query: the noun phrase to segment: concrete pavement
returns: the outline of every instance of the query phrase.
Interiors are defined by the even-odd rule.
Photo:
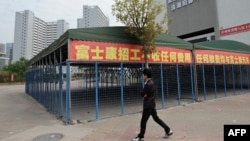
[[[49,133],[62,133],[64,136],[61,141],[79,141],[85,135],[91,133],[92,129],[81,125],[65,126],[61,120],[59,120],[53,115],[47,112],[45,108],[38,103],[32,98],[24,93],[24,85],[20,85],[2,86],[0,84],[0,141],[32,141],[32,139],[38,136]]]
[[[55,116],[49,113],[33,99],[24,93],[24,85],[17,85],[13,86],[0,86],[0,141],[32,141],[33,138],[47,133],[62,133],[64,136],[61,141],[129,141],[138,134],[140,123],[141,113],[105,119],[88,123],[65,126],[61,120],[57,120]],[[162,138],[164,134],[163,129],[150,118],[147,125],[147,130],[145,136],[145,141],[223,141],[223,128],[224,124],[250,124],[250,93],[247,93],[234,96],[232,96],[196,103],[161,110],[157,110],[159,115],[172,129],[174,133],[170,138],[166,139]]]

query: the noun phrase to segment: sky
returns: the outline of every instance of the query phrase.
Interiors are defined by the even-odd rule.
[[[0,43],[7,44],[5,43],[10,43],[14,42],[14,35],[15,17],[15,13],[21,11],[28,10],[32,11],[35,15],[37,17],[45,21],[46,22],[53,22],[62,19],[66,20],[69,24],[69,28],[76,28],[77,26],[77,20],[78,18],[82,18],[83,9],[83,5],[98,5],[105,15],[109,18],[110,22],[110,26],[119,26],[124,24],[117,22],[116,17],[112,15],[112,12],[111,8],[115,1],[111,0],[0,0],[0,20],[1,18],[0,25]]]

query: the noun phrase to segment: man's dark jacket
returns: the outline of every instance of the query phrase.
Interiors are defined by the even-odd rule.
[[[151,108],[155,108],[155,99],[156,95],[155,92],[155,88],[153,80],[149,79],[146,83],[141,93],[141,96],[144,97],[143,103],[143,107],[144,109]],[[145,97],[143,96],[148,95]]]

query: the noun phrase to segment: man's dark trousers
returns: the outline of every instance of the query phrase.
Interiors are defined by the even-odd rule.
[[[144,136],[146,129],[146,125],[148,120],[151,114],[155,122],[159,124],[160,126],[164,128],[165,132],[165,133],[169,133],[170,129],[162,120],[158,117],[157,112],[155,108],[146,108],[144,109],[143,110],[141,122],[141,129],[139,135],[138,133],[138,137],[143,138],[144,138]]]

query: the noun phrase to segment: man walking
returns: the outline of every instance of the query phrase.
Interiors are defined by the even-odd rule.
[[[144,69],[143,72],[145,83],[145,85],[143,91],[142,90],[141,95],[143,98],[143,109],[141,121],[140,126],[140,133],[131,141],[142,141],[144,140],[144,136],[146,129],[146,125],[148,120],[150,116],[151,115],[156,123],[157,123],[162,127],[163,127],[165,132],[165,136],[164,137],[166,138],[172,135],[173,133],[173,131],[158,117],[157,112],[155,108],[156,104],[155,103],[155,98],[156,96],[154,83],[152,79],[151,78],[152,74],[150,70],[148,69]]]

